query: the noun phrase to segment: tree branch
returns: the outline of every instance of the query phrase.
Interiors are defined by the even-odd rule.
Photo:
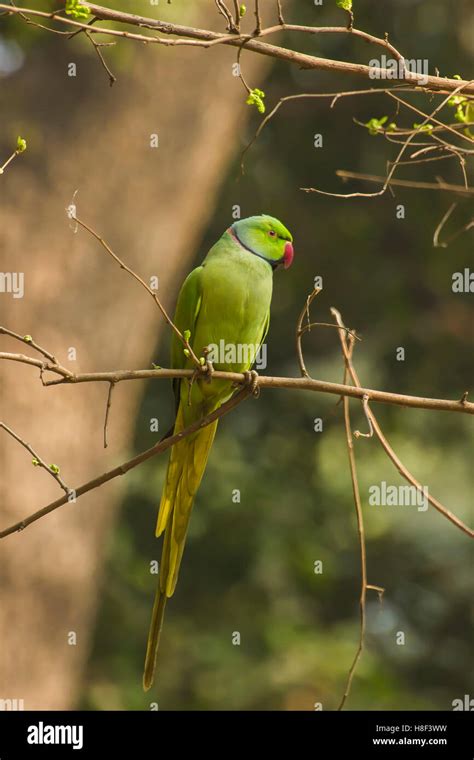
[[[389,178],[388,185],[417,189],[424,189],[450,192],[462,195],[474,195],[474,188],[457,185],[441,182],[433,183],[421,181],[415,181]],[[385,177],[378,176],[343,170],[337,170],[335,174],[343,179],[360,179],[364,181],[384,184],[387,181]]]
[[[348,396],[361,399],[366,395],[370,401],[413,408],[474,414],[474,403],[462,399],[454,400],[432,398],[400,394],[319,380],[307,377],[302,378],[257,375],[256,384],[259,388],[284,388],[292,390],[304,390],[340,396]],[[20,354],[0,352],[0,359],[25,363],[58,375],[60,379],[43,381],[45,386],[61,384],[76,384],[94,382],[116,383],[129,380],[148,379],[157,379],[192,378],[196,371],[161,368],[157,369],[127,370],[118,370],[107,372],[85,373],[72,374],[60,365],[47,365],[39,360]],[[226,380],[240,385],[247,381],[246,374],[222,371],[213,371],[211,380]]]
[[[4,423],[0,421],[0,428],[2,428],[33,456],[33,465],[38,466],[45,470],[58,484],[65,492],[66,497],[70,494],[71,490],[64,482],[60,476],[58,465],[48,465],[32,447],[10,428]]]
[[[393,71],[348,62],[317,57],[261,41],[262,36],[287,30],[300,31],[312,34],[318,33],[349,33],[384,47],[400,60],[401,54],[386,40],[369,35],[361,30],[349,29],[342,27],[302,27],[298,25],[280,25],[261,30],[258,39],[245,35],[222,34],[214,31],[176,24],[124,12],[87,2],[82,2],[95,17],[103,21],[111,21],[136,27],[156,30],[162,34],[178,37],[181,39],[169,39],[119,30],[87,25],[54,12],[50,13],[28,8],[19,8],[0,3],[0,10],[9,14],[26,15],[43,18],[80,29],[87,28],[91,34],[101,34],[144,42],[165,45],[189,44],[207,47],[213,44],[222,44],[240,47],[244,41],[246,50],[262,55],[285,61],[300,68],[331,71],[362,76],[366,78],[386,79],[411,83],[425,90],[439,90],[451,93],[460,88],[466,93],[474,94],[474,83],[469,81],[414,73],[402,68],[402,77],[393,77]]]

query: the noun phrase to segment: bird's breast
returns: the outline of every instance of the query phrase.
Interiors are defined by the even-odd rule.
[[[216,369],[239,372],[249,368],[253,363],[252,348],[258,349],[267,320],[272,294],[272,270],[266,262],[255,257],[253,261],[247,256],[233,258],[232,262],[216,260],[207,262],[203,274],[202,300],[193,343],[193,348],[200,356],[204,347],[210,347],[214,355],[213,363]]]

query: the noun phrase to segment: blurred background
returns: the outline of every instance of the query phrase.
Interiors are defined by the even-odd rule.
[[[29,333],[74,371],[168,365],[169,337],[152,302],[117,268],[93,239],[71,227],[64,212],[76,192],[77,210],[143,278],[159,275],[161,299],[172,310],[181,281],[232,221],[232,209],[239,205],[242,217],[263,212],[279,217],[294,234],[296,255],[292,269],[276,274],[266,374],[298,375],[294,341],[295,322],[316,275],[323,277],[324,289],[313,305],[312,318],[328,322],[331,305],[362,335],[354,360],[365,386],[418,395],[458,398],[472,383],[472,295],[452,293],[452,274],[472,265],[472,230],[445,248],[433,248],[433,232],[452,201],[445,193],[403,189],[376,199],[341,199],[305,194],[298,188],[312,186],[337,192],[375,186],[340,183],[337,168],[382,175],[395,148],[352,121],[394,115],[392,104],[379,95],[369,99],[301,100],[284,105],[245,157],[245,175],[240,175],[240,154],[262,120],[232,70],[236,51],[215,47],[209,51],[122,44],[102,50],[117,79],[112,89],[91,45],[80,36],[71,41],[13,20],[0,19],[0,157],[5,161],[21,133],[29,149],[9,166],[0,180],[0,270],[25,272],[25,298],[0,295],[1,323],[21,334]],[[157,458],[1,543],[0,698],[23,699],[27,709],[194,709],[315,709],[336,709],[358,641],[359,551],[341,408],[335,397],[270,389],[222,420],[195,507],[177,591],[167,610],[155,688],[145,696],[141,687],[142,666],[156,578],[149,570],[162,548],[153,535],[167,457]],[[452,701],[472,692],[472,549],[468,538],[432,509],[368,506],[370,485],[404,483],[375,440],[358,439],[356,452],[366,526],[369,582],[386,588],[383,605],[369,593],[366,648],[354,679],[348,709],[452,709]],[[50,461],[59,464],[66,483],[77,485],[153,444],[172,422],[172,390],[164,381],[124,383],[116,388],[109,427],[109,447],[103,451],[102,432],[107,388],[96,386],[43,388],[28,366],[2,366],[0,393],[2,418]],[[473,521],[472,424],[467,416],[379,406],[373,409],[401,460],[432,493],[469,524]],[[428,58],[431,73],[472,75],[474,9],[469,1],[355,0],[356,26],[389,39],[409,58]],[[26,515],[58,496],[52,478],[32,468],[29,456],[12,439],[0,438],[2,527]],[[300,92],[333,92],[367,86],[363,79],[294,69],[244,52],[241,66],[250,85],[265,90],[268,109],[284,96]],[[222,28],[213,2],[141,3],[115,2],[115,8],[206,28]],[[319,329],[304,337],[306,363],[312,376],[341,382],[342,370],[337,331]],[[288,34],[282,44],[323,56],[367,62],[379,52],[345,36],[309,38]],[[329,0],[321,8],[309,2],[284,2],[287,22],[327,25],[345,24],[345,15]],[[461,170],[454,160],[403,169],[400,177],[461,183]],[[446,232],[462,227],[473,210],[461,200]],[[352,402],[353,426],[366,429],[359,405]],[[267,22],[274,19],[274,3],[263,2]],[[19,351],[19,345],[3,337],[2,350]],[[149,147],[152,134],[159,134],[159,149]],[[396,218],[397,204],[405,205],[405,219]],[[411,127],[413,120],[404,114],[396,122]],[[149,432],[153,418],[159,419],[159,433]],[[323,146],[314,148],[314,134],[322,134]],[[405,348],[405,361],[396,360],[397,347]],[[314,431],[316,418],[323,419],[323,432]],[[76,77],[68,76],[69,63],[76,63]],[[412,102],[427,108],[426,100],[412,96]],[[253,24],[249,2],[245,28]]]

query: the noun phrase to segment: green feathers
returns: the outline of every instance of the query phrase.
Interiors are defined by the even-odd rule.
[[[180,291],[174,320],[181,333],[185,334],[196,356],[202,357],[211,346],[234,349],[213,354],[213,365],[216,370],[243,372],[250,369],[254,361],[254,354],[240,349],[250,346],[258,348],[264,340],[268,329],[273,280],[273,270],[280,266],[289,267],[293,258],[292,236],[283,224],[273,217],[262,215],[236,221],[211,249],[202,264],[190,273]],[[160,571],[148,641],[143,682],[144,688],[149,689],[152,684],[166,601],[175,591],[194,499],[203,476],[217,426],[217,420],[172,447],[157,521],[156,536],[164,535]],[[235,391],[230,382],[197,377],[192,384],[186,379],[173,381],[176,404],[175,433],[212,412],[228,399]],[[173,368],[195,368],[178,337],[173,335],[171,356]]]
[[[292,235],[280,221],[270,216],[262,215],[240,220],[234,223],[229,231],[234,238],[251,253],[266,260],[273,266],[284,263],[285,249],[288,244],[292,248]]]

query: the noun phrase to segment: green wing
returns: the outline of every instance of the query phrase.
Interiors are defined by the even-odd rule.
[[[269,308],[268,312],[264,326],[263,331],[263,333],[261,339],[259,343],[259,350],[264,342],[268,333],[269,329],[270,321],[270,310]]]
[[[184,282],[179,294],[174,318],[174,322],[182,334],[188,329],[191,334],[191,344],[194,337],[196,322],[199,312],[202,299],[202,277],[203,267],[199,266],[190,273]],[[184,369],[188,360],[184,353],[184,348],[182,342],[175,333],[173,333],[171,351],[171,367],[175,369]],[[173,382],[173,387],[176,403],[176,411],[179,404],[179,389],[180,381],[176,379]]]

